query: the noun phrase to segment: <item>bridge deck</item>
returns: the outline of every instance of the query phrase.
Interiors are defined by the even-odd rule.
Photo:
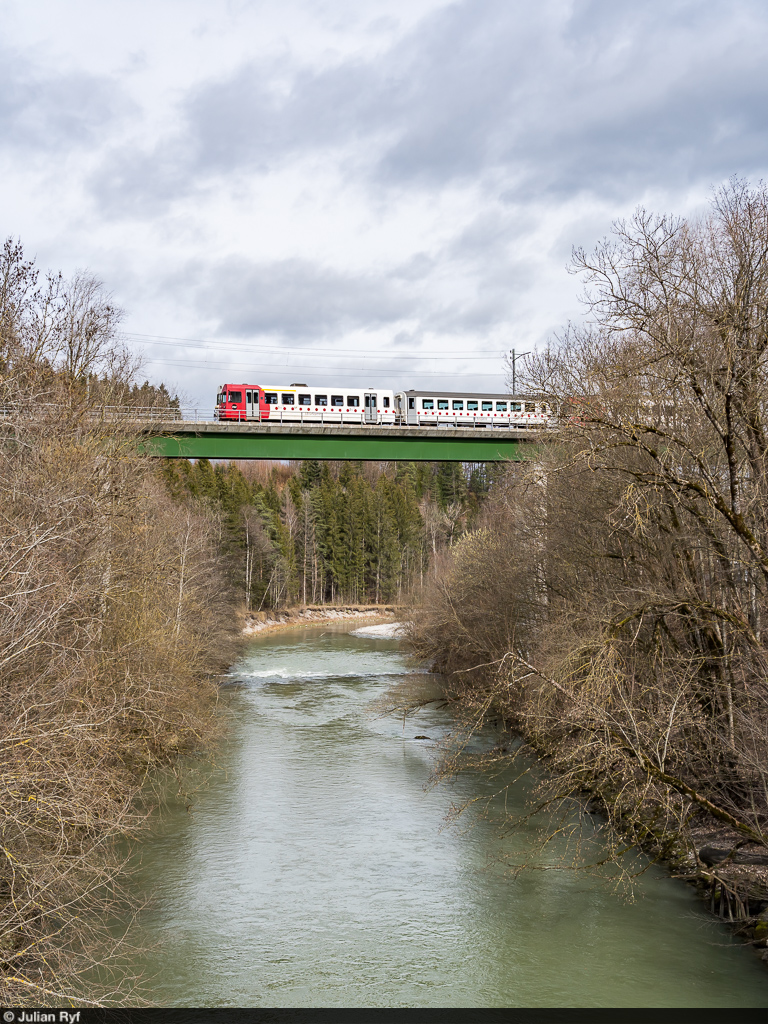
[[[331,426],[300,424],[241,423],[172,421],[165,423],[155,423],[148,427],[144,450],[155,456],[175,458],[242,459],[309,459],[421,461],[489,461],[518,460],[531,457],[534,443],[541,440],[541,433],[530,430],[369,426]]]

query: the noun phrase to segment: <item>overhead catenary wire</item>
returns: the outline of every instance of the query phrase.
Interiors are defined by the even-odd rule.
[[[494,361],[503,359],[505,352],[500,350],[494,354],[471,354],[467,357],[466,352],[447,352],[444,348],[438,353],[415,356],[397,354],[390,351],[379,353],[361,353],[359,348],[353,349],[343,349],[335,347],[320,347],[312,345],[304,348],[294,349],[293,352],[306,352],[310,354],[327,353],[356,355],[358,359],[377,359],[381,360],[395,358],[399,361],[426,361],[443,360],[447,357],[468,358],[474,361]],[[177,348],[186,345],[209,347],[219,350],[224,349],[272,352],[286,352],[286,346],[271,344],[265,345],[257,342],[233,341],[224,342],[207,339],[197,339],[145,334],[134,332],[122,332],[126,337],[147,339],[154,346]]]
[[[232,363],[216,362],[194,363],[178,360],[157,358],[145,360],[147,364],[169,365],[212,370],[223,373],[242,368],[254,372],[258,370],[262,375],[266,369],[275,374],[284,372],[296,375],[308,369],[321,370],[327,375],[338,376],[357,375],[364,372],[380,375],[392,373],[385,368],[359,367],[348,367],[341,369],[335,369],[327,364],[317,365],[300,363],[296,365],[281,364],[277,366],[260,362],[257,367],[252,363]],[[429,376],[455,378],[458,371],[448,371],[444,372],[412,370],[420,376]],[[499,378],[503,371],[496,373],[469,373],[473,377]]]

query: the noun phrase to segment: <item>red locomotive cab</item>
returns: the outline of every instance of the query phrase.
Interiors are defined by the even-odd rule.
[[[217,396],[216,418],[220,420],[232,420],[239,421],[262,419],[261,403],[263,399],[263,393],[258,386],[244,385],[226,385],[222,386]]]
[[[245,401],[245,388],[238,386],[228,386],[227,393],[227,400],[225,404],[226,418],[234,420],[243,420],[246,418]]]
[[[227,403],[228,404],[228,385],[223,385],[218,391],[216,402],[215,418],[219,420],[226,420],[228,417]]]

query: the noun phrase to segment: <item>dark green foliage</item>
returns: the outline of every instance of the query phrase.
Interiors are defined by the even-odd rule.
[[[192,463],[179,460],[167,462],[163,472],[172,496],[188,493],[210,506],[220,516],[222,548],[227,557],[231,581],[242,594],[249,609],[332,602],[375,603],[397,601],[423,579],[434,545],[426,538],[423,515],[425,501],[443,510],[451,506],[458,529],[443,532],[447,542],[474,520],[478,504],[491,485],[488,467],[457,464],[322,462],[314,460],[274,468],[268,475],[232,464],[212,465],[207,459]]]

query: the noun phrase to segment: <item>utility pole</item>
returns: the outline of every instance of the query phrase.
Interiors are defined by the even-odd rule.
[[[515,348],[510,351],[510,357],[512,368],[512,394],[516,395],[516,359],[526,357],[531,351],[518,354],[516,354]]]

